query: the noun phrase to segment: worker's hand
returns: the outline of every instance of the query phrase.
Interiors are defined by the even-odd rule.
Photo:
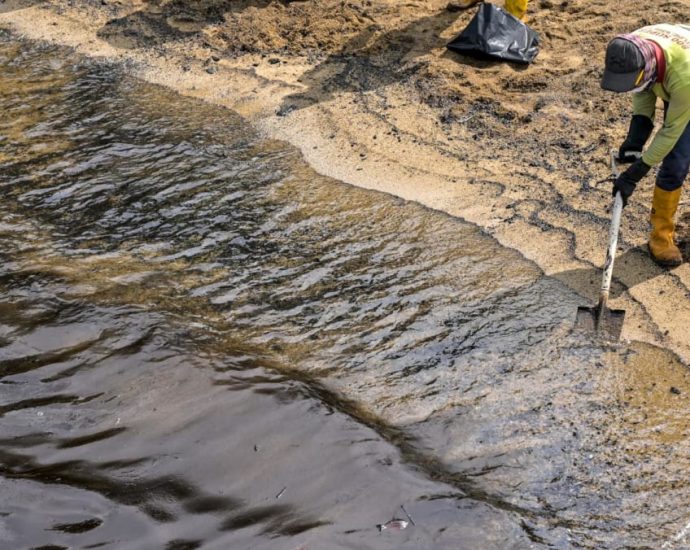
[[[649,166],[640,159],[638,159],[628,168],[616,178],[613,185],[612,196],[615,196],[617,192],[620,192],[623,201],[623,205],[626,206],[628,200],[633,193],[637,184],[649,171],[652,168]]]
[[[642,115],[634,115],[631,120],[627,136],[625,140],[619,149],[617,159],[619,163],[632,163],[641,158],[643,148],[649,137],[653,129],[654,125],[652,121],[649,117]]]

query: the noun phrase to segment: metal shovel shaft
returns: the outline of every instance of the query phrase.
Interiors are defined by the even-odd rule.
[[[618,340],[622,329],[625,310],[609,310],[608,305],[609,297],[621,218],[623,207],[623,200],[621,194],[617,192],[614,199],[610,228],[608,246],[602,279],[599,302],[595,307],[578,307],[576,319],[576,324],[579,328],[605,334],[614,340]],[[611,164],[614,175],[618,176],[615,153],[611,153]]]
[[[619,230],[623,206],[623,200],[620,192],[617,192],[615,197],[612,214],[612,218],[609,233],[609,240],[600,294],[599,306],[603,314],[603,308],[607,307],[608,299],[610,291],[614,262],[617,246]]]

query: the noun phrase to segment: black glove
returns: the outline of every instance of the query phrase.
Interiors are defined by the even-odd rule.
[[[653,129],[654,125],[651,119],[643,115],[634,115],[631,120],[629,130],[625,140],[619,149],[618,156],[618,162],[623,163],[632,163],[641,157],[642,150],[650,135]]]
[[[612,196],[615,197],[616,193],[620,191],[623,201],[623,205],[626,206],[629,198],[633,193],[637,184],[649,171],[652,168],[649,166],[640,159],[635,161],[635,162],[616,178],[613,185]]]

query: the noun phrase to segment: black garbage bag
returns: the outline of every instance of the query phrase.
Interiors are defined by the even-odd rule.
[[[482,58],[494,59],[527,64],[532,62],[538,53],[539,39],[537,34],[530,27],[501,8],[487,2],[481,4],[477,12],[466,28],[454,39],[446,47],[451,50],[466,55],[471,55]]]

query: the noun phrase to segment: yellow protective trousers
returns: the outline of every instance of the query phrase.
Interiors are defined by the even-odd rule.
[[[520,20],[524,20],[527,10],[528,0],[505,0],[505,9],[514,16]]]

